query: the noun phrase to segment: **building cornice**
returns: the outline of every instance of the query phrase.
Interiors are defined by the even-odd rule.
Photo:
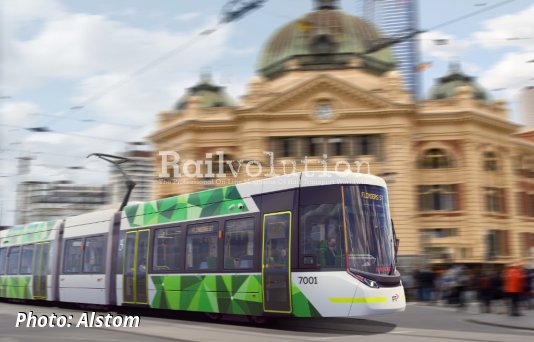
[[[373,110],[389,108],[413,108],[411,104],[394,103],[382,95],[359,87],[337,77],[325,74],[321,74],[314,78],[300,82],[286,91],[278,94],[252,107],[237,110],[236,112],[239,116],[244,112],[269,112],[276,111],[287,103],[294,103],[296,99],[307,96],[313,91],[319,89],[323,90],[327,89],[332,91],[336,90],[352,97],[369,105],[369,110]]]
[[[461,108],[454,111],[435,113],[437,112],[417,112],[417,122],[434,122],[438,123],[447,122],[466,122],[470,121],[478,123],[505,131],[509,134],[515,133],[522,126],[500,118],[477,112],[462,110]]]
[[[368,117],[372,117],[402,115],[402,116],[414,114],[413,110],[410,108],[389,108],[378,110],[366,109],[362,110],[346,109],[342,109],[336,110],[337,117],[334,121],[335,121],[352,116]],[[310,115],[310,111],[306,109],[283,111],[274,113],[272,112],[258,112],[250,111],[252,112],[244,111],[239,114],[239,119],[262,119],[275,118],[278,120],[293,120],[299,117],[304,117],[308,120]]]
[[[151,141],[157,142],[162,140],[170,136],[174,136],[182,133],[187,130],[206,130],[226,128],[236,128],[237,124],[235,120],[201,120],[191,119],[172,123],[157,130],[153,133],[147,137]]]

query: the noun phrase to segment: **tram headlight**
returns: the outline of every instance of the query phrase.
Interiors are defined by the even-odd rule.
[[[375,281],[364,277],[356,274],[353,274],[353,276],[361,282],[368,286],[372,288],[379,288],[379,286],[377,282]]]
[[[372,280],[366,279],[366,284],[371,287],[373,288],[377,288],[379,287],[377,283],[376,282]]]

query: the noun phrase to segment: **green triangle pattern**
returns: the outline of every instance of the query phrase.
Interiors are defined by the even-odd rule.
[[[292,296],[293,312],[294,316],[299,317],[321,317],[321,316],[317,309],[313,306],[302,292],[301,292],[294,282],[292,285]]]
[[[6,230],[7,236],[3,239],[2,243],[2,247],[21,244],[30,243],[36,241],[41,241],[50,240],[52,231],[58,222],[58,220],[52,220],[54,221],[41,222],[24,225],[20,225],[14,226]]]
[[[223,287],[220,287],[226,290],[226,292],[228,292],[232,291],[232,277],[228,276],[224,277],[220,277],[220,278],[223,283]]]
[[[33,299],[32,292],[30,287],[31,281],[31,276],[2,276],[0,279],[0,297],[18,299]]]
[[[208,312],[218,312],[232,314],[241,314],[258,315],[262,314],[261,276],[257,274],[252,275],[174,275],[150,276],[156,292],[151,304],[153,308]]]
[[[221,215],[248,212],[249,209],[240,194],[236,186],[232,185],[227,187],[212,189],[200,192],[173,197],[127,206],[124,211],[131,228],[165,223],[182,221]],[[242,209],[237,209],[239,205],[243,205]]]

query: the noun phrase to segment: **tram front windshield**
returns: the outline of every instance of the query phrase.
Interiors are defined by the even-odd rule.
[[[343,187],[343,194],[347,228],[348,261],[350,270],[356,273],[361,272],[384,275],[392,275],[395,269],[394,240],[389,212],[387,193],[385,189],[379,186],[369,185],[352,185]]]

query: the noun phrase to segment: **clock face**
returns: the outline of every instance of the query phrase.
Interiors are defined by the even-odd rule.
[[[315,114],[318,119],[323,120],[327,120],[333,117],[333,110],[331,105],[327,103],[323,103],[318,105],[315,110]]]

